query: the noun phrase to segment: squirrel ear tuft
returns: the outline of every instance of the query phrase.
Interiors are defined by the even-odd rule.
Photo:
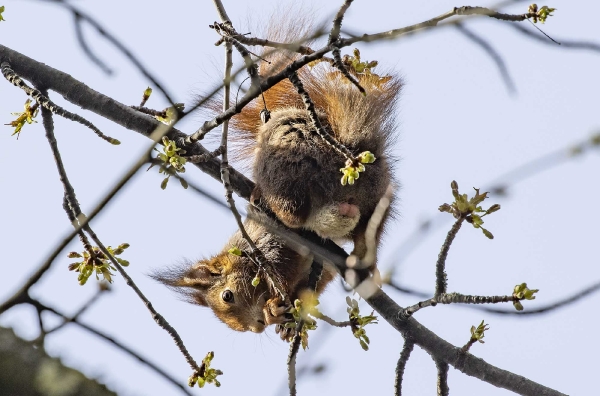
[[[216,256],[207,260],[201,260],[188,269],[180,280],[181,284],[178,286],[198,288],[205,288],[211,286],[218,277],[221,277],[222,273],[222,266]]]
[[[206,294],[208,290],[222,275],[223,266],[219,259],[219,255],[206,260],[201,260],[195,263],[188,262],[154,271],[149,276],[155,280],[165,285],[174,291],[183,295],[185,300],[200,305],[207,306]]]
[[[222,272],[222,267],[217,256],[207,260],[201,260],[193,264],[189,262],[155,271],[150,274],[151,278],[173,289],[188,288],[206,288],[213,284],[216,278],[221,276]]]

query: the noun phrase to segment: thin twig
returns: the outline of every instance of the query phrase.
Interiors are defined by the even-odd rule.
[[[69,180],[65,170],[55,136],[54,131],[53,113],[47,107],[42,107],[42,111],[43,125],[46,133],[46,137],[49,143],[58,171],[60,180],[64,190],[63,207],[72,225],[76,228],[82,214],[75,193],[74,189]],[[78,234],[84,247],[89,253],[92,259],[96,256],[87,237],[81,229]],[[44,97],[48,97],[48,92],[43,89],[39,91]]]
[[[258,67],[255,61],[252,60],[250,52],[237,40],[233,37],[238,34],[230,23],[228,26],[231,31],[231,36],[223,36],[227,44],[227,42],[235,47],[242,57],[248,74],[251,80],[251,86],[256,88],[260,86],[260,80],[258,72]],[[229,76],[227,80],[231,81],[231,76]],[[223,30],[220,30],[220,33],[223,34]]]
[[[600,134],[596,134],[587,139],[570,144],[566,147],[541,156],[509,170],[491,182],[481,190],[489,191],[493,194],[501,195],[505,196],[509,187],[580,156],[581,154],[591,152],[593,148],[598,147],[597,143],[593,143],[600,137]],[[411,232],[404,242],[398,246],[392,255],[396,266],[404,261],[426,238],[429,234],[447,224],[450,217],[441,215],[438,211],[436,215],[421,222],[415,230]],[[427,294],[422,294],[418,297],[427,297]]]
[[[481,304],[490,304],[513,301],[513,296],[476,296],[464,295],[453,293],[442,295],[440,301],[434,298],[422,301],[410,307],[406,308],[406,311],[413,311],[413,313],[426,306],[432,306],[433,299],[437,303],[447,304],[454,303],[458,303],[463,306],[494,314],[507,315],[533,315],[547,313],[566,306],[575,302],[596,292],[600,291],[600,281],[593,284],[570,296],[553,303],[545,305],[539,308],[520,311],[499,309],[479,306]],[[385,283],[397,291],[422,298],[426,298],[431,295],[396,283],[392,279]],[[450,301],[454,298],[458,298],[458,301]]]
[[[69,196],[74,197],[74,191],[71,193],[67,193],[66,189],[69,187],[65,187],[65,191],[63,199],[63,207],[71,223],[76,228],[78,224],[78,217],[81,213],[76,214],[72,208],[69,202]],[[78,231],[78,235],[84,247],[84,249],[90,253],[91,257],[95,257],[95,254],[91,245],[85,233],[82,230]],[[44,125],[47,131],[46,123],[46,119],[49,118],[52,123],[52,113],[46,110],[46,112],[42,111],[42,115],[44,119]],[[56,147],[56,153],[58,153],[58,157],[55,156],[55,161],[60,164],[57,168],[63,168],[63,172],[64,170],[58,149]],[[54,144],[57,144],[52,133],[52,137],[48,139],[52,147],[52,141],[50,140],[54,140]],[[49,117],[45,117],[45,114],[50,115]],[[53,155],[55,152],[53,148]]]
[[[460,348],[460,352],[464,354],[464,353],[468,352],[473,345],[477,342],[477,340],[473,338],[470,338],[468,342],[462,347]]]
[[[393,39],[405,34],[414,32],[418,30],[437,27],[438,23],[454,16],[487,16],[495,19],[514,22],[520,22],[537,15],[533,13],[519,14],[508,14],[500,13],[490,9],[482,7],[476,7],[464,6],[452,8],[452,10],[423,22],[402,28],[374,34],[364,34],[360,36],[339,40],[340,46],[346,46],[351,45],[357,42],[369,42],[389,39]]]
[[[314,104],[309,95],[304,88],[303,85],[296,72],[292,72],[289,77],[290,82],[292,83],[301,97],[311,120],[317,133],[325,143],[326,143],[345,158],[350,161],[354,161],[354,156],[347,147],[337,141],[322,124],[320,120]]]
[[[38,325],[40,333],[38,337],[34,342],[34,344],[36,344],[42,347],[44,346],[45,338],[47,334],[46,330],[45,329],[43,317],[43,309],[40,309],[42,308],[35,306],[36,311],[36,315],[38,320]]]
[[[328,45],[335,47],[332,51],[333,59],[333,65],[341,72],[343,76],[359,89],[359,90],[363,95],[367,93],[355,77],[350,74],[346,66],[343,62],[341,56],[340,48],[336,45],[339,38],[342,23],[345,13],[350,6],[353,0],[345,0],[344,4],[340,8],[333,21],[333,25],[328,40]]]
[[[339,322],[328,316],[318,311],[314,312],[310,312],[310,315],[314,317],[315,318],[322,320],[332,326],[341,328],[351,326],[352,322],[351,321],[347,321]]]
[[[333,60],[333,64],[342,74],[345,78],[349,81],[364,95],[366,95],[366,92],[356,77],[353,76],[348,70],[348,69],[342,60],[340,48],[336,47],[332,50]]]
[[[557,41],[550,36],[546,33],[533,22],[532,21],[528,19],[528,20],[533,27],[541,33],[548,39],[554,43],[558,45],[561,45],[561,43]]]
[[[180,174],[175,173],[171,175],[179,180],[185,180],[189,188],[203,197],[207,199],[211,202],[217,205],[217,206],[226,210],[227,210],[229,213],[230,209],[227,204],[218,198],[209,193],[205,190],[195,183],[190,181],[189,179],[185,178]]]
[[[343,19],[347,10],[350,6],[353,0],[345,0],[343,4],[338,11],[333,21],[333,25],[328,39],[328,44],[330,45],[338,40],[340,32]]]
[[[230,179],[228,159],[228,120],[225,120],[222,125],[221,152],[221,178],[226,194],[225,194],[227,203],[235,219],[241,234],[248,244],[250,248],[251,258],[258,266],[273,290],[280,296],[283,301],[287,301],[288,297],[283,290],[283,288],[276,278],[272,274],[272,272],[263,259],[264,257],[254,242],[248,234],[245,228],[240,214],[236,207],[235,201],[233,197],[233,190],[231,186]],[[232,62],[232,44],[226,40],[225,46],[226,48],[226,61],[224,81],[226,81],[223,102],[223,111],[227,111],[230,104],[230,85]]]
[[[314,52],[310,47],[301,45],[296,43],[284,43],[276,42],[271,40],[258,38],[254,37],[247,37],[240,35],[234,37],[243,44],[247,45],[269,47],[288,50],[292,52],[296,52],[303,55],[308,55]]]
[[[365,233],[366,251],[365,255],[362,261],[363,265],[367,267],[370,267],[375,264],[377,255],[377,234],[380,230],[381,226],[392,200],[394,189],[392,185],[390,184],[376,206],[374,211],[369,220],[367,226]]]
[[[446,260],[450,247],[462,224],[465,219],[464,217],[460,217],[454,224],[451,229],[448,233],[440,252],[436,264],[436,284],[435,297],[440,295],[446,293],[447,285],[447,275],[445,271],[445,266]]]
[[[300,332],[304,324],[304,320],[300,320],[295,330],[295,334],[292,343],[291,343],[287,361],[288,373],[288,378],[289,396],[296,396],[296,362],[297,354],[299,350],[301,339]]]
[[[80,14],[73,12],[75,31],[77,40],[81,48],[91,61],[105,73],[108,75],[112,75],[113,73],[112,69],[108,66],[97,56],[93,53],[86,40],[83,32],[82,25],[83,20]]]
[[[105,256],[109,259],[126,281],[127,285],[130,286],[144,303],[158,325],[169,333],[193,370],[199,371],[199,367],[193,358],[189,353],[175,329],[154,309],[152,305],[122,267],[104,246],[89,225],[89,223],[81,226],[94,241]],[[54,136],[52,114],[48,109],[42,106],[42,114],[44,118],[44,124],[57,166],[61,181],[65,191],[65,198],[73,214],[78,221],[85,218],[81,211],[79,204],[75,196],[75,192],[68,178],[62,162]],[[90,248],[90,255],[94,251]],[[72,226],[77,227],[75,223]]]
[[[67,324],[71,323],[76,325],[104,340],[108,342],[117,348],[130,355],[149,368],[154,371],[166,380],[181,390],[185,395],[192,395],[192,393],[187,390],[187,388],[178,381],[172,377],[158,366],[148,360],[137,353],[127,346],[102,332],[78,320],[75,316],[69,317],[54,308],[47,306],[36,300],[32,300],[30,303],[35,306],[48,311],[60,317],[64,320],[63,324]]]
[[[167,113],[167,109],[161,110],[157,110],[149,108],[142,106],[130,106],[131,108],[144,114],[149,115],[153,117],[158,117],[167,118],[168,114]]]
[[[92,305],[100,300],[100,296],[106,291],[109,290],[99,287],[96,293],[89,298],[87,302],[82,305],[74,314],[69,317],[63,317],[63,322],[48,330],[44,333],[47,335],[57,331],[61,329],[66,325],[73,322],[77,322],[79,317],[89,309]]]
[[[213,4],[214,4],[216,8],[220,18],[222,22],[231,21],[223,5],[221,0],[213,0]]]
[[[464,304],[492,304],[519,301],[519,299],[512,295],[496,296],[481,296],[465,295],[458,293],[444,293],[433,298],[422,301],[412,306],[406,308],[403,313],[407,318],[421,309],[426,307],[435,306],[438,304],[457,304],[455,303]]]
[[[322,58],[327,52],[331,51],[331,47],[327,46],[309,55],[304,56],[291,63],[279,73],[264,79],[258,89],[250,88],[242,98],[233,106],[226,111],[218,115],[210,121],[206,121],[199,130],[192,134],[187,136],[185,140],[185,144],[189,144],[202,139],[207,133],[235,115],[241,112],[245,106],[260,95],[260,93],[265,91],[278,83],[288,77],[288,75],[313,61]]]
[[[218,115],[211,120],[205,122],[199,130],[189,135],[185,138],[184,145],[196,142],[204,138],[207,133],[235,115],[241,112],[244,107],[263,92],[269,89],[284,79],[289,77],[294,72],[313,61],[323,58],[325,54],[336,49],[340,49],[358,42],[369,42],[379,40],[396,38],[404,34],[413,32],[422,29],[435,27],[439,22],[454,16],[477,15],[483,15],[502,20],[511,21],[522,21],[533,16],[535,14],[526,14],[512,15],[499,13],[483,7],[466,7],[455,8],[448,12],[430,20],[403,28],[375,34],[367,35],[369,34],[346,39],[338,39],[334,45],[328,45],[321,48],[299,58],[292,62],[280,72],[263,80],[260,85],[259,89],[249,89],[248,91],[235,106],[231,107],[226,111]],[[193,106],[192,111],[198,106]]]
[[[74,16],[87,22],[103,37],[116,47],[149,81],[160,91],[172,107],[175,103],[171,96],[159,81],[149,71],[137,57],[118,39],[111,34],[93,18],[83,12],[65,0],[51,0],[51,1],[60,5],[70,11]]]
[[[54,103],[45,95],[37,89],[29,87],[14,71],[8,62],[2,62],[0,66],[3,75],[8,81],[17,87],[22,89],[27,95],[32,97],[39,106],[67,119],[77,122],[87,127],[97,134],[102,139],[112,144],[120,144],[119,141],[104,134],[94,125],[86,119],[59,106]]]
[[[183,146],[182,142],[187,135],[175,128],[176,122],[168,127],[156,120],[133,111],[130,107],[96,91],[65,73],[34,60],[20,53],[0,44],[0,63],[10,59],[17,74],[37,85],[43,86],[60,94],[66,100],[84,109],[89,110],[117,124],[153,140],[157,130],[163,131],[172,140],[176,141],[179,147]],[[249,199],[255,184],[236,169],[230,168],[232,183],[235,192],[242,198]],[[220,181],[220,161],[214,159],[205,163],[193,164],[205,173]],[[194,103],[190,112],[206,103],[210,98],[221,90],[224,84],[220,83],[218,87],[212,90],[209,95]],[[186,146],[187,155],[192,155],[209,152],[200,143]],[[239,68],[232,76],[245,72],[245,68]],[[189,112],[182,114],[177,120],[183,119]]]
[[[600,43],[591,41],[570,40],[566,39],[557,39],[556,41],[560,42],[561,47],[574,49],[578,49],[587,50],[595,52],[600,52]],[[530,30],[520,25],[512,24],[511,27],[516,30],[528,37],[536,40],[547,45],[551,45],[554,46],[554,43],[541,36]]]
[[[185,157],[188,162],[193,163],[199,163],[208,161],[221,155],[223,151],[223,147],[219,146],[218,148],[211,152],[206,153],[198,155],[187,156]]]
[[[508,315],[534,315],[547,313],[571,304],[600,290],[600,282],[597,283],[585,288],[569,297],[565,298],[554,303],[543,306],[539,308],[520,311],[512,310],[504,310],[485,307],[478,307],[480,309],[490,313]]]
[[[154,321],[172,337],[176,345],[185,358],[188,364],[195,372],[199,372],[200,368],[185,346],[182,340],[175,329],[171,326],[167,320],[155,310],[151,303],[145,296],[137,286],[132,279],[123,268],[101,242],[93,230],[87,225],[83,227],[102,252],[111,262],[117,270],[126,281],[126,284],[132,288],[136,294],[143,302],[146,307],[150,312]]]
[[[455,24],[456,29],[466,37],[476,44],[486,52],[494,62],[496,65],[503,81],[510,95],[516,93],[516,88],[505,63],[501,56],[490,43],[477,34],[470,30],[460,23]]]
[[[412,351],[414,347],[414,342],[410,338],[406,338],[400,356],[398,360],[395,372],[395,380],[394,382],[395,396],[401,396],[402,392],[402,385],[403,377],[406,365],[410,357]]]

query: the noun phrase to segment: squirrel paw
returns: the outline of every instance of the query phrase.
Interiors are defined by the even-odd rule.
[[[291,316],[286,314],[292,306],[282,301],[281,297],[275,297],[268,300],[265,305],[263,309],[266,325],[275,324],[279,325],[284,323],[290,321]]]
[[[295,328],[287,328],[286,329],[285,324],[277,324],[275,331],[277,335],[278,333],[280,337],[283,341],[290,342],[293,340],[295,333]]]

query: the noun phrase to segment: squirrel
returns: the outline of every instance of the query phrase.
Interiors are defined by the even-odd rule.
[[[363,175],[351,185],[342,185],[339,172],[347,159],[316,133],[314,123],[294,85],[287,78],[265,92],[230,120],[230,138],[239,159],[251,161],[255,187],[251,196],[249,210],[257,214],[260,208],[275,215],[283,224],[292,229],[308,229],[325,238],[340,242],[352,240],[354,244],[353,254],[363,259],[367,250],[365,235],[368,223],[378,203],[394,180],[391,169],[393,158],[390,152],[394,142],[395,114],[401,83],[396,75],[380,76],[371,71],[377,62],[362,62],[357,49],[352,57],[343,57],[346,66],[365,90],[365,96],[327,61],[297,70],[298,76],[316,107],[320,122],[330,135],[354,155],[368,150],[376,157],[375,161],[367,165]],[[302,255],[286,245],[281,238],[270,232],[261,221],[248,219],[243,223],[246,231],[268,264],[272,283],[261,281],[255,287],[253,281],[262,271],[248,253],[250,247],[239,231],[232,236],[221,252],[211,258],[155,273],[154,278],[188,297],[192,303],[210,307],[218,318],[234,330],[261,333],[268,325],[278,324],[278,333],[289,318],[290,305],[307,288],[312,260],[312,255]],[[267,34],[267,40],[290,42],[296,41],[303,31],[302,19],[284,21],[273,18]],[[300,55],[284,50],[277,50],[267,55],[269,62],[261,62],[259,76],[265,78],[278,72]],[[337,273],[332,264],[325,264],[315,291],[319,296]],[[376,234],[378,242],[391,209],[387,208]],[[267,120],[261,112],[266,108],[271,115]],[[237,255],[230,252],[234,247],[245,254]],[[211,110],[220,111],[218,102],[214,102]],[[282,332],[281,338],[288,338],[289,333]]]

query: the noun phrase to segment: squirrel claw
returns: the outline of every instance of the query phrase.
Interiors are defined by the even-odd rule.
[[[280,297],[271,298],[271,299],[267,301],[263,310],[265,321],[267,325],[274,324],[280,325],[291,320],[286,314],[292,306],[288,304],[284,304]]]
[[[277,324],[275,330],[276,334],[279,334],[280,338],[284,341],[291,342],[295,334],[295,329],[293,328],[286,328],[284,324]]]

